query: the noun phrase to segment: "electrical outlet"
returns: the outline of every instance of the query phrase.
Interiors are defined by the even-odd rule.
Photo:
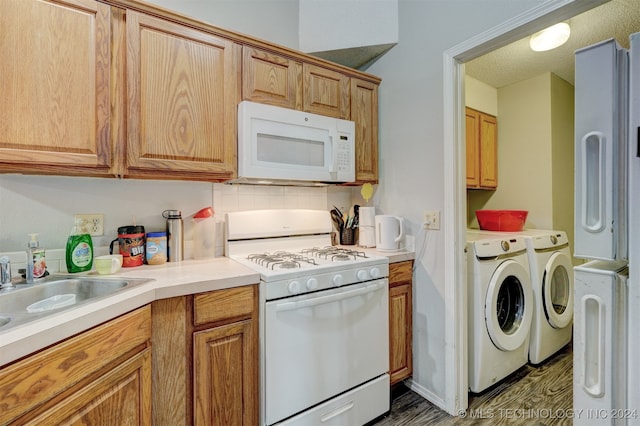
[[[424,223],[423,225],[424,229],[439,230],[440,228],[440,211],[424,211]]]
[[[74,223],[77,231],[83,233],[87,233],[93,236],[104,236],[104,214],[74,214]]]

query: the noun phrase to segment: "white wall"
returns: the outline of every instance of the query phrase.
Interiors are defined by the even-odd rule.
[[[379,94],[380,112],[380,184],[375,197],[383,212],[405,216],[410,233],[416,236],[417,257],[414,278],[414,361],[413,388],[443,407],[446,389],[444,365],[445,344],[444,335],[444,243],[441,231],[431,231],[426,234],[421,229],[423,210],[444,210],[443,137],[444,133],[443,102],[443,52],[452,47],[540,3],[536,1],[487,0],[483,1],[449,0],[399,0],[399,43],[367,70],[383,78]],[[442,223],[453,218],[441,217]]]
[[[465,76],[465,106],[472,108],[490,115],[497,116],[498,114],[498,93],[497,89],[485,83],[466,75]]]
[[[470,227],[477,228],[475,209],[520,209],[529,211],[526,228],[563,230],[569,235],[569,242],[573,242],[573,134],[573,88],[570,84],[553,74],[547,73],[498,89],[498,188],[494,191],[468,190],[468,221]]]
[[[299,49],[298,25],[299,17],[299,0],[146,0],[146,1],[211,24],[262,39],[294,49]]]
[[[300,5],[299,36],[299,49],[304,52],[317,52],[372,45],[380,45],[398,42],[398,0],[299,0]]]

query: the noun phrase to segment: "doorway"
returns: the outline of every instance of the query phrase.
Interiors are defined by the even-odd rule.
[[[450,414],[455,415],[468,407],[467,348],[467,315],[465,257],[464,253],[467,223],[465,162],[464,103],[464,63],[525,37],[553,24],[572,17],[605,3],[610,0],[598,0],[590,2],[583,2],[579,0],[555,0],[543,4],[444,52],[444,154],[445,170],[451,170],[445,176],[445,214],[455,220],[445,223],[445,280],[446,284],[445,302],[447,315],[453,321],[447,321],[445,330],[446,352],[445,357],[447,361],[446,372],[447,389],[445,397],[446,409]]]

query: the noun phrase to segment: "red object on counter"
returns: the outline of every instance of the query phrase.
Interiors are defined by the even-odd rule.
[[[529,211],[521,210],[476,210],[475,213],[481,230],[509,232],[515,232],[522,231]]]

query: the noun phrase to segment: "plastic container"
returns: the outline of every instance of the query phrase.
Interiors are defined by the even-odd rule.
[[[138,225],[129,225],[127,226],[122,226],[117,228],[118,237],[112,241],[109,246],[109,254],[113,254],[114,245],[117,241],[119,253],[123,255],[123,267],[134,267],[143,265],[145,258],[145,230],[144,226]]]
[[[46,260],[44,248],[40,248],[37,238],[38,234],[36,233],[29,234],[31,239],[28,244],[27,255],[27,263],[26,274],[27,282],[30,283],[35,279],[45,276],[46,272]]]
[[[146,240],[146,256],[147,264],[154,265],[162,264],[167,262],[167,236],[166,232],[148,232]]]
[[[193,256],[195,259],[210,258],[215,257],[215,244],[216,224],[214,216],[214,210],[210,207],[206,207],[195,213],[193,217]]]
[[[93,250],[92,239],[89,234],[77,234],[75,227],[67,241],[65,256],[67,271],[70,273],[84,272],[92,269],[93,265]]]
[[[520,210],[476,210],[475,213],[481,230],[509,232],[518,232],[523,230],[528,213],[528,211]]]

